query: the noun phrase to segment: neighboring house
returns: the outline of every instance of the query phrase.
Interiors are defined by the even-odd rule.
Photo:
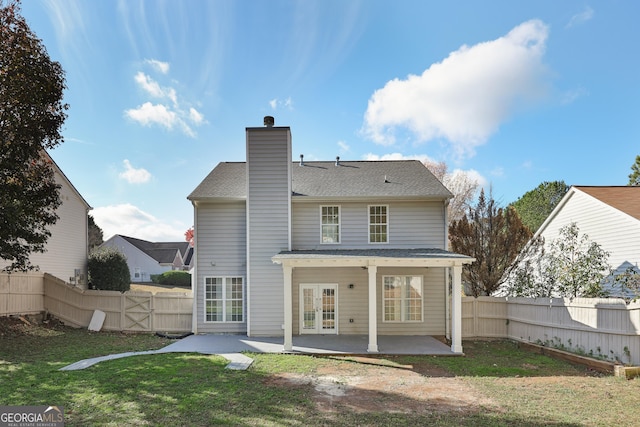
[[[114,235],[98,247],[113,247],[117,249],[125,255],[130,272],[132,282],[151,282],[151,275],[161,274],[164,272],[174,270],[190,270],[191,264],[193,249],[188,242],[151,242],[131,237],[119,235]]]
[[[246,128],[247,163],[219,163],[188,197],[194,207],[195,243],[193,328],[195,333],[235,333],[253,336],[284,336],[284,351],[292,350],[292,335],[319,334],[368,335],[367,351],[378,352],[377,335],[449,335],[452,341],[452,352],[461,353],[461,268],[473,258],[447,251],[447,204],[452,195],[419,161],[349,161],[321,162],[292,162],[290,127],[274,127],[272,117],[265,117],[265,127]]]
[[[55,180],[60,186],[59,192],[61,203],[56,212],[59,217],[56,223],[49,229],[51,234],[46,244],[46,253],[33,253],[30,257],[31,264],[39,266],[39,272],[45,272],[55,276],[60,279],[86,289],[86,269],[88,254],[88,213],[91,208],[87,202],[64,174],[47,152],[47,155],[53,164]],[[11,263],[0,259],[0,270]]]
[[[534,235],[543,237],[547,245],[553,240],[558,238],[560,229],[573,222],[577,224],[581,235],[585,234],[609,253],[609,261],[615,274],[623,273],[629,266],[639,272],[638,265],[640,258],[640,186],[572,186],[556,207]],[[613,296],[627,296],[616,294],[614,289],[609,289]]]

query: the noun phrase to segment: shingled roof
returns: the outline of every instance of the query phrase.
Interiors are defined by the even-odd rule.
[[[452,194],[443,185],[422,163],[416,160],[405,160],[401,161],[350,161],[330,162],[304,162],[303,166],[296,162],[292,163],[292,192],[294,197],[325,198],[368,198],[373,197],[396,198],[429,198],[440,199],[451,198]],[[221,198],[240,199],[246,198],[246,162],[224,162],[217,165],[213,170],[188,197],[189,200],[197,200]]]
[[[640,220],[640,186],[575,186],[575,188],[635,218]]]
[[[174,261],[177,251],[180,251],[181,256],[185,255],[189,247],[189,243],[185,241],[186,242],[150,242],[143,240],[121,235],[121,237],[146,254],[161,264],[170,264]]]

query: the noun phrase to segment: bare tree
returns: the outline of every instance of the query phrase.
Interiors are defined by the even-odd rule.
[[[470,176],[467,172],[460,170],[455,170],[452,172],[448,172],[448,165],[444,162],[435,162],[426,160],[424,164],[432,173],[438,179],[442,182],[445,186],[454,196],[449,205],[449,224],[463,217],[469,208],[478,191],[479,184],[478,180]]]

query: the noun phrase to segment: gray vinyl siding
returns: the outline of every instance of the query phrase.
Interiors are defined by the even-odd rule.
[[[199,203],[195,211],[196,223],[196,235],[197,249],[196,253],[197,273],[197,298],[196,302],[197,318],[197,329],[199,333],[246,333],[246,216],[245,201],[240,202],[218,203]],[[220,322],[205,322],[205,292],[205,277],[243,277],[245,281],[245,322],[240,323]]]
[[[444,207],[442,202],[426,201],[414,201],[392,202],[377,200],[358,202],[298,202],[294,199],[292,217],[292,246],[294,250],[309,249],[329,249],[333,248],[348,249],[360,249],[380,247],[395,248],[420,248],[424,247],[445,249]],[[331,206],[340,205],[341,227],[340,244],[320,244],[320,206]],[[371,245],[368,241],[368,209],[369,205],[388,205],[388,244],[375,243]]]
[[[290,173],[291,160],[290,135],[288,128],[248,128],[247,134],[247,236],[249,307],[249,326],[247,332],[253,336],[283,336],[284,306],[283,274],[281,266],[273,263],[270,258],[283,250],[289,249],[291,180]]]
[[[547,244],[558,238],[560,229],[572,222],[576,222],[581,234],[587,234],[590,240],[597,242],[602,248],[610,253],[609,262],[614,270],[626,261],[634,265],[640,263],[640,252],[639,248],[640,236],[640,221],[578,190],[576,190],[557,214],[547,225],[541,233]]]
[[[376,289],[378,318],[378,335],[445,335],[445,268],[378,268]],[[300,284],[338,284],[338,335],[359,335],[368,333],[368,271],[361,268],[325,267],[327,268],[302,268],[294,269],[292,282],[293,316],[293,334],[297,335],[300,331]],[[382,277],[388,275],[415,275],[423,277],[423,321],[414,323],[409,322],[383,323],[382,318],[383,310],[382,291]],[[350,284],[355,286],[349,289]]]

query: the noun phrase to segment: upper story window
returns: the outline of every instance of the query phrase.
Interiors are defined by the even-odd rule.
[[[388,243],[388,206],[384,205],[371,205],[369,208],[369,243]]]
[[[325,244],[340,243],[340,206],[321,206],[321,243]]]

